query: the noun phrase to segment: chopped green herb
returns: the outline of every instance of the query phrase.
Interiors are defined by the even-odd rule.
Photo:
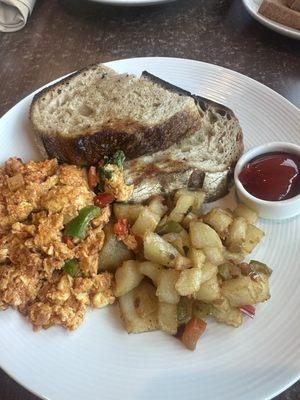
[[[72,277],[74,277],[78,274],[80,270],[79,263],[76,259],[71,259],[66,261],[65,262],[63,268],[64,272],[68,274]]]
[[[125,155],[123,151],[121,150],[117,150],[114,154],[112,158],[112,163],[117,165],[120,168],[122,168],[125,160]]]
[[[105,179],[110,180],[112,177],[112,171],[106,169],[102,167],[100,167],[99,170],[99,174],[101,179]]]

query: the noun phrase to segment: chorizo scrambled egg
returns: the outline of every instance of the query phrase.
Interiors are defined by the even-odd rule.
[[[98,273],[98,255],[103,245],[104,239],[103,226],[110,220],[110,206],[101,209],[100,215],[92,220],[88,228],[84,239],[66,237],[64,233],[65,225],[76,216],[82,208],[92,204],[95,194],[89,189],[85,169],[70,165],[58,165],[56,159],[37,162],[24,163],[19,159],[11,157],[0,171],[0,311],[12,306],[26,316],[36,329],[59,325],[72,330],[77,328],[82,321],[88,306],[100,308],[114,302],[112,287],[112,276],[109,272]],[[79,266],[79,273],[73,277],[64,271],[66,261],[75,259]]]

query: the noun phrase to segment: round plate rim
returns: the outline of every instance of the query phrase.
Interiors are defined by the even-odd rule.
[[[188,62],[205,65],[220,71],[226,71],[234,75],[241,77],[249,82],[251,82],[262,89],[269,92],[271,94],[287,104],[295,111],[299,112],[299,109],[292,103],[284,97],[269,87],[256,80],[241,73],[218,65],[200,61],[199,60],[182,58],[168,57],[131,57],[133,58],[117,59],[119,60],[108,61],[103,64],[113,67],[116,64],[129,61],[133,62],[136,60],[142,61],[153,60],[157,60],[158,62],[162,62],[170,60],[181,62]],[[0,117],[0,121],[9,117],[9,116],[20,103],[25,101],[43,88],[52,84],[71,74],[72,72],[60,77],[59,77],[35,90],[20,100],[4,114]],[[22,380],[15,377],[13,372],[0,365],[1,369],[16,382],[30,392],[42,399],[51,400],[50,398],[37,391],[32,389],[24,382]],[[267,400],[271,399],[273,398],[287,389],[300,379],[300,369],[298,375],[279,388],[263,399]]]

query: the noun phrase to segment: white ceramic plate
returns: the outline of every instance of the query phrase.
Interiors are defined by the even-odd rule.
[[[252,256],[269,264],[275,270],[271,279],[272,300],[259,306],[254,320],[246,320],[242,327],[236,329],[210,322],[206,334],[201,338],[195,353],[184,349],[176,339],[159,332],[134,335],[128,335],[122,328],[114,307],[89,312],[82,326],[76,332],[68,332],[59,328],[53,328],[35,333],[17,312],[10,310],[0,313],[0,364],[15,380],[42,397],[52,400],[163,400],[200,400],[266,400],[281,392],[296,381],[300,374],[300,264],[300,218],[295,218],[280,224],[260,220],[259,225],[266,231],[266,237]],[[192,60],[165,58],[139,58],[112,62],[108,64],[119,71],[139,74],[145,69],[170,82],[191,91],[231,107],[239,118],[244,131],[246,148],[266,142],[283,140],[298,143],[299,139],[300,116],[298,109],[272,90],[238,73],[216,66]],[[27,159],[39,157],[33,142],[28,116],[29,107],[33,93],[15,105],[0,121],[0,163],[13,154]],[[226,198],[220,203],[225,205]]]
[[[119,6],[146,6],[159,4],[171,2],[177,0],[89,0],[91,1],[104,4]]]
[[[252,16],[254,18],[261,23],[267,27],[279,33],[292,38],[300,40],[300,31],[286,26],[276,22],[258,13],[258,10],[262,2],[262,0],[243,0],[243,2],[246,8]]]

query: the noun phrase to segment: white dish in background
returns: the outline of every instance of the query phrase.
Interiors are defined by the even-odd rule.
[[[68,332],[59,328],[53,328],[34,333],[31,327],[17,312],[10,310],[0,313],[0,366],[16,380],[33,392],[46,399],[53,400],[93,400],[101,398],[105,400],[183,400],[267,400],[280,393],[296,381],[300,375],[300,304],[299,287],[300,277],[299,258],[300,217],[297,217],[280,224],[270,221],[259,220],[258,225],[266,232],[266,236],[251,257],[267,263],[274,270],[271,280],[272,300],[257,307],[257,314],[253,320],[246,319],[242,327],[236,329],[212,322],[208,324],[207,331],[200,340],[195,352],[188,351],[174,338],[159,332],[129,335],[123,329],[114,307],[89,312],[80,328],[74,332]],[[284,140],[295,143],[299,142],[300,111],[277,93],[257,82],[240,74],[221,67],[191,60],[166,58],[138,58],[111,62],[107,64],[119,71],[139,74],[145,69],[169,82],[232,108],[240,120],[244,133],[246,150],[262,143]],[[39,155],[34,145],[32,133],[28,118],[28,111],[33,93],[15,105],[0,121],[0,163],[14,155],[28,159],[38,159]],[[233,204],[231,198],[220,200],[219,205]]]
[[[88,0],[90,1],[103,4],[119,6],[147,6],[173,2],[177,0]]]
[[[252,16],[254,18],[259,22],[269,28],[283,35],[296,39],[300,40],[300,31],[281,24],[266,17],[257,12],[262,2],[262,0],[243,0],[243,2],[245,6],[248,11]]]
[[[260,217],[275,220],[281,220],[293,217],[300,214],[300,194],[287,200],[275,201],[267,201],[256,197],[247,191],[239,179],[239,175],[243,169],[245,165],[258,156],[273,152],[285,152],[289,154],[296,154],[300,158],[300,146],[284,142],[273,142],[254,147],[242,155],[235,168],[234,174],[234,178],[237,195],[241,202],[259,213]]]

